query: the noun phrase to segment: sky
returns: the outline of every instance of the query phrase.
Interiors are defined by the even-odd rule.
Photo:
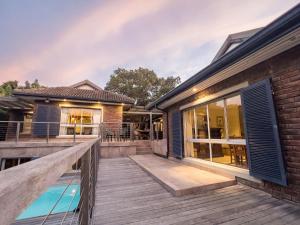
[[[0,0],[0,83],[9,80],[18,80],[22,84],[27,80],[32,81],[37,78],[41,84],[48,86],[66,86],[83,80],[88,79],[102,87],[104,87],[113,71],[118,68],[134,69],[140,67],[150,68],[160,77],[173,76],[180,76],[183,81],[196,73],[209,64],[226,38],[228,34],[265,26],[298,3],[298,0],[155,0],[31,0]]]

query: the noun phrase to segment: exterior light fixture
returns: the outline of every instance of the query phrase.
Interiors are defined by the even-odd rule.
[[[199,89],[196,88],[193,88],[192,91],[195,92]]]

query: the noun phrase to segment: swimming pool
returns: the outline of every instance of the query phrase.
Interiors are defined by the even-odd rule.
[[[35,217],[40,216],[44,216],[48,214],[67,186],[68,185],[56,185],[50,187],[37,199],[20,214],[17,218],[17,220]],[[80,196],[80,187],[77,183],[69,186],[52,213],[52,214],[66,212],[71,204],[70,211],[75,210],[79,202]]]

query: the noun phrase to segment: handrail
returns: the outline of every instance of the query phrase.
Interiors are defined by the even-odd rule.
[[[74,146],[66,149],[29,162],[0,172],[0,225],[9,225],[14,222],[16,217],[34,200],[49,186],[54,184],[57,180],[60,177],[68,170],[82,157],[91,150],[94,145],[99,143],[99,139],[95,139]]]

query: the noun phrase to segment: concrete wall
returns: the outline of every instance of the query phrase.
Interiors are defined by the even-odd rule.
[[[50,144],[44,143],[17,143],[19,144],[11,143],[1,143],[0,148],[0,158],[5,158],[26,157],[41,157],[60,151],[65,149],[74,145],[75,144],[68,142],[70,143],[48,143]]]
[[[152,151],[157,154],[163,156],[167,156],[167,149],[168,151],[167,144],[167,139],[165,138],[166,139],[159,140],[155,140],[151,142]]]
[[[100,144],[100,154],[101,158],[108,158],[125,157],[131,155],[135,155],[136,153],[136,143],[134,142],[106,142]]]
[[[281,141],[283,151],[287,170],[288,180],[288,187],[283,187],[279,185],[268,182],[264,182],[259,188],[271,193],[274,196],[298,202],[300,202],[300,123],[300,52],[300,45],[299,45],[279,55],[261,63],[242,72],[213,86],[169,107],[168,110],[168,138],[171,157],[172,155],[173,143],[172,132],[172,112],[179,109],[179,107],[203,97],[219,92],[224,89],[229,88],[237,84],[248,81],[250,85],[266,78],[271,78],[274,92],[274,99],[278,117],[278,122]],[[252,183],[247,181],[248,184]]]

